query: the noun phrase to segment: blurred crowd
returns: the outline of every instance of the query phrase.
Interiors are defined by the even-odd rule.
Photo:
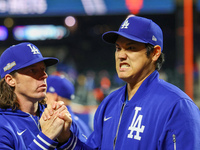
[[[59,75],[63,75],[73,83],[75,87],[75,97],[72,101],[75,103],[82,105],[89,106],[95,105],[99,105],[104,98],[113,90],[118,88],[124,85],[125,83],[123,80],[119,79],[116,73],[117,72],[110,72],[106,70],[101,70],[97,72],[96,72],[92,70],[88,70],[83,73],[79,73],[73,68],[68,69],[67,71],[58,69],[59,67],[54,71],[49,74]]]
[[[52,74],[63,75],[73,83],[75,87],[75,98],[71,101],[76,104],[84,106],[90,106],[90,107],[86,109],[82,108],[80,109],[76,106],[73,111],[82,112],[86,112],[93,106],[98,106],[101,102],[109,93],[118,88],[124,85],[125,83],[123,80],[119,79],[115,70],[102,70],[98,71],[90,70],[86,70],[83,72],[79,73],[76,68],[68,64],[59,63],[56,67],[56,68],[49,70],[49,74]],[[170,69],[161,70],[159,71],[160,75],[160,79],[161,78],[177,86],[181,89],[184,90],[184,76],[180,65],[178,68],[174,70]],[[200,98],[199,92],[195,90],[194,93],[194,101],[199,107],[199,96]],[[195,89],[200,89],[197,86],[199,78],[197,77],[198,71],[195,71],[197,69],[194,69],[195,80]]]

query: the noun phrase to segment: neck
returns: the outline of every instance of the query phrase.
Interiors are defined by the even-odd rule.
[[[140,82],[136,84],[132,84],[128,83],[127,86],[128,100],[129,100],[134,96],[141,84],[142,84],[143,80],[141,81]]]
[[[127,87],[128,99],[129,100],[133,97],[143,82],[152,72],[151,72],[143,78],[137,82],[127,83]]]
[[[28,113],[35,116],[36,114],[37,116],[38,104],[38,100],[37,102],[27,101],[25,102],[19,102],[20,106],[20,110],[24,112]]]

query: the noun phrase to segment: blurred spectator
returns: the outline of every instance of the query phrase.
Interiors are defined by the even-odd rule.
[[[85,75],[81,74],[79,75],[78,76],[77,80],[76,93],[76,97],[74,101],[79,103],[83,105],[87,105],[87,99],[88,93],[88,89],[86,89],[86,79]]]
[[[91,133],[91,129],[86,125],[86,123],[73,113],[71,109],[71,100],[74,99],[75,95],[74,96],[75,90],[74,86],[71,81],[68,80],[65,76],[51,75],[47,77],[47,104],[50,104],[55,101],[63,101],[68,109],[69,113],[70,112],[72,119],[77,125],[79,128],[80,133],[84,134],[87,138]]]

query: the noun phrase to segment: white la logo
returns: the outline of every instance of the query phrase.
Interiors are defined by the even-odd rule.
[[[126,28],[127,29],[129,25],[128,19],[127,21],[126,19],[122,25],[121,24],[121,29]]]
[[[152,39],[153,41],[157,41],[157,39],[153,34]]]
[[[40,54],[39,50],[30,44],[27,44],[27,46],[29,46],[31,50],[32,53],[33,51],[33,54]]]
[[[145,126],[141,125],[142,120],[143,116],[144,115],[139,115],[138,118],[137,115],[140,110],[141,112],[141,107],[135,107],[135,113],[131,124],[128,129],[129,131],[130,129],[130,133],[128,134],[128,138],[133,138],[133,132],[136,131],[136,134],[134,135],[134,139],[139,140],[141,140],[141,138],[139,134],[142,133],[143,133]],[[137,119],[136,118],[137,116]]]

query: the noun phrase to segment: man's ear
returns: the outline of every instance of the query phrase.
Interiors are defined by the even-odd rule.
[[[5,78],[6,83],[12,87],[15,87],[15,80],[12,75],[8,74],[7,75],[6,73]]]
[[[161,54],[161,47],[159,45],[155,45],[157,46],[154,46],[154,49],[152,59],[153,61],[157,61],[157,60]]]

